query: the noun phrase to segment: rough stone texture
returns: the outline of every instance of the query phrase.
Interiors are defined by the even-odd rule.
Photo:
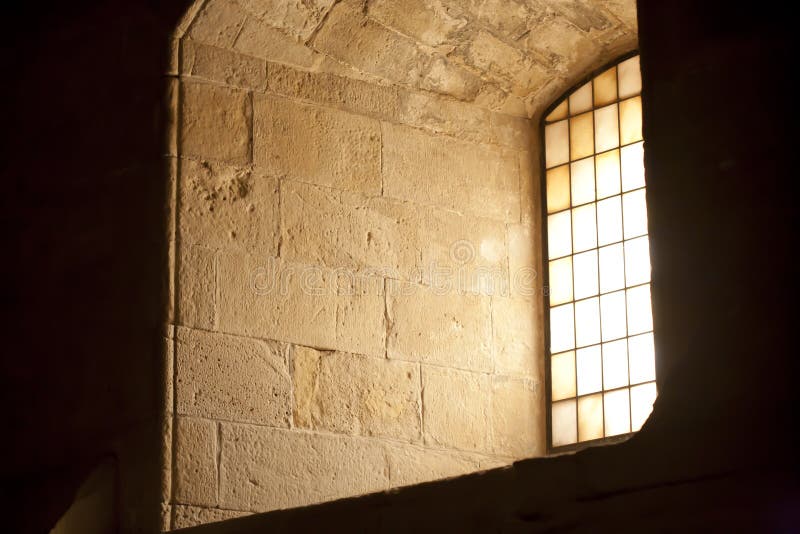
[[[213,421],[180,416],[175,418],[176,430],[174,484],[174,499],[176,503],[206,506],[217,506],[217,475],[218,471],[217,460],[217,449],[218,443],[217,428],[219,423]]]
[[[179,232],[183,243],[196,243],[215,248],[236,250],[276,257],[278,250],[278,181],[260,168],[241,167],[209,162],[183,159],[181,163],[181,174]]]
[[[511,455],[519,459],[545,455],[545,414],[544,387],[540,381],[529,379],[519,379],[500,376],[492,378],[492,451],[499,454]]]
[[[257,97],[255,101],[254,144],[255,161],[269,171],[279,175],[303,181],[371,194],[380,194],[381,137],[378,121],[327,108],[297,104],[285,99],[270,97]]]
[[[372,492],[388,487],[389,482],[383,447],[374,441],[361,438],[327,435],[222,423],[222,459],[220,489],[220,505],[225,508],[258,511],[286,508]]]
[[[284,427],[288,427],[291,410],[291,385],[287,362],[287,348],[279,343],[238,337],[189,329],[181,327],[177,333],[177,409],[179,414],[214,419],[230,420]]]
[[[531,300],[541,298],[541,293],[539,289],[542,283],[542,277],[539,271],[539,261],[541,246],[534,226],[525,224],[514,224],[508,226],[507,240],[508,244],[508,259],[510,288],[513,295]]]
[[[160,465],[161,470],[160,475],[160,498],[162,502],[167,502],[170,498],[172,486],[172,455],[173,433],[173,415],[162,415],[162,423]]]
[[[336,352],[322,352],[299,346],[293,352],[293,375],[295,399],[295,426],[354,435],[390,437],[408,441],[420,441],[420,385],[419,368],[416,364]]]
[[[438,0],[375,0],[368,4],[368,15],[385,26],[390,27],[426,45],[433,46],[444,45],[454,38],[459,31],[467,25],[468,21],[464,16],[453,10],[448,10],[445,4]]]
[[[409,283],[389,281],[387,296],[389,325],[388,346],[388,357],[429,363],[456,368],[477,370],[487,372],[492,370],[491,319],[489,297],[471,294],[461,294],[454,291],[443,291]],[[453,400],[448,397],[443,402]]]
[[[174,529],[187,528],[199,525],[204,524],[222,521],[229,519],[247,516],[250,513],[239,511],[222,509],[218,508],[207,508],[194,506],[176,505],[174,512],[174,521],[172,527]]]
[[[540,314],[536,312],[542,307],[538,299],[531,300],[498,296],[492,296],[492,317],[495,364],[494,371],[500,374],[541,378],[541,369],[544,356],[543,351],[542,327]]]
[[[312,67],[317,61],[314,51],[295,39],[282,32],[260,19],[250,16],[245,21],[241,31],[238,35],[233,47],[238,52],[276,62],[307,68]]]
[[[424,413],[423,420],[425,443],[463,450],[489,452],[491,448],[490,441],[490,427],[486,423],[491,420],[492,400],[492,385],[489,375],[422,365],[422,372]]]
[[[262,59],[239,54],[223,49],[198,43],[188,40],[183,40],[183,49],[182,74],[221,83],[232,86],[255,89],[263,89],[266,83],[266,62]]]
[[[404,486],[461,475],[482,469],[480,465],[481,457],[465,453],[429,449],[414,445],[396,444],[392,443],[386,445],[386,451],[392,487]]]
[[[245,164],[250,162],[251,143],[249,126],[252,113],[250,97],[246,92],[215,86],[196,83],[182,83],[182,103],[180,141],[181,155],[225,161],[235,164]]]
[[[197,0],[194,4],[202,4],[202,8],[189,27],[188,35],[191,39],[214,46],[228,48],[232,46],[237,35],[240,31],[247,15],[241,8],[237,2],[228,0]]]
[[[179,324],[208,330],[212,330],[216,323],[216,278],[215,251],[201,246],[186,246],[179,250],[178,281],[178,305],[177,316]]]
[[[541,226],[542,218],[540,196],[541,198],[540,165],[538,142],[530,144],[530,150],[519,152],[520,188],[521,218],[522,223],[530,225],[536,228]],[[535,250],[541,250],[541,239],[539,236],[534,243]],[[538,231],[534,233],[538,236]]]
[[[519,182],[517,157],[514,153],[428,135],[411,128],[383,123],[383,169],[385,194],[391,197],[470,213],[500,220],[510,220],[515,221],[519,219]]]
[[[303,40],[308,39],[336,0],[239,0],[240,4],[247,10],[272,27],[278,28],[290,36]]]

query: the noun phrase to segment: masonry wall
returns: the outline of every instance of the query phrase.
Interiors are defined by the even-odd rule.
[[[164,425],[163,528],[177,528],[250,513],[304,505],[491,468],[545,452],[543,354],[537,206],[532,192],[537,161],[528,120],[441,96],[358,78],[343,60],[335,70],[303,59],[312,53],[263,42],[247,45],[247,25],[227,32],[236,11],[214,14],[212,2],[194,18],[175,45],[176,59],[170,85],[176,115],[174,152],[168,159],[174,175],[174,325],[166,339],[167,417]]]

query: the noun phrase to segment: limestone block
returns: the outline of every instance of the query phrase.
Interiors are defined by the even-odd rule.
[[[433,46],[445,45],[457,36],[458,32],[468,24],[468,19],[456,10],[450,9],[440,0],[374,0],[368,4],[368,16],[384,25],[413,38],[423,44]]]
[[[511,293],[515,296],[530,299],[539,299],[542,295],[541,291],[542,277],[540,272],[541,254],[541,237],[538,225],[534,226],[530,224],[509,224],[507,236],[509,271]]]
[[[176,426],[176,446],[174,478],[174,502],[184,504],[191,504],[205,506],[217,506],[217,422],[213,421],[183,417],[177,417],[174,422]]]
[[[589,32],[593,30],[602,30],[608,28],[611,24],[609,18],[603,14],[602,10],[598,9],[596,0],[575,0],[571,2],[558,2],[553,4],[554,9],[580,29],[585,32]],[[630,13],[631,7],[635,15],[635,2],[629,0],[617,2],[621,9],[619,15]]]
[[[173,432],[173,416],[170,414],[162,414],[161,419],[160,468],[160,474],[159,478],[160,486],[160,497],[162,502],[169,502],[171,498],[172,482],[172,454]]]
[[[179,324],[210,330],[214,329],[216,322],[216,280],[215,251],[201,246],[185,245],[178,250],[179,262],[178,285],[177,289],[179,302],[177,312]]]
[[[266,82],[266,64],[265,60],[233,52],[185,39],[182,41],[183,49],[182,74],[205,79],[233,86],[255,89],[264,89]]]
[[[270,172],[300,181],[371,194],[379,194],[381,190],[380,160],[380,125],[375,120],[332,109],[295,103],[285,99],[268,96],[257,96],[255,100],[254,143],[255,161]]]
[[[250,515],[246,512],[216,508],[207,508],[194,506],[176,505],[173,529],[187,528],[200,525],[217,522]]]
[[[341,436],[321,435],[313,433],[222,423],[222,437],[220,503],[223,508],[257,511],[266,511],[305,505],[382,490],[390,486],[383,447],[374,440]]]
[[[425,443],[464,450],[489,452],[490,448],[490,427],[492,403],[492,389],[489,375],[422,365],[423,393],[423,419]]]
[[[183,82],[182,87],[180,150],[182,156],[225,161],[235,164],[246,164],[250,162],[250,146],[251,142],[250,127],[252,113],[250,96],[244,91],[222,87],[197,83]]]
[[[458,211],[463,211],[490,218],[507,221],[519,221],[519,188],[517,155],[511,151],[467,143],[439,136],[431,136],[408,127],[383,124],[383,164],[384,192],[386,196]]]
[[[389,281],[387,293],[389,328],[387,353],[388,357],[465,369],[491,371],[493,365],[491,343],[491,323],[489,297],[472,294],[462,294],[455,292],[441,292],[435,289],[411,283]]]
[[[215,248],[238,250],[270,256],[278,255],[278,181],[258,167],[254,168],[228,165],[184,159],[181,163],[180,214],[179,220],[181,241],[185,243],[196,243]]]
[[[513,40],[518,39],[527,29],[529,20],[532,14],[528,3],[511,0],[469,0],[465,2],[459,2],[468,13],[478,21],[494,29],[501,35]]]
[[[490,128],[493,142],[500,145],[525,150],[530,150],[533,140],[534,124],[526,118],[512,115],[508,115],[501,113],[492,113],[490,120]]]
[[[545,18],[532,25],[531,31],[522,43],[524,48],[542,56],[548,59],[552,68],[562,73],[571,74],[584,71],[584,68],[589,68],[587,61],[594,61],[599,47],[589,36],[562,17],[553,16]]]
[[[247,15],[240,7],[238,3],[227,0],[209,0],[195,18],[188,30],[188,34],[193,40],[222,48],[231,48],[236,36],[240,31]]]
[[[171,514],[172,507],[170,504],[161,502],[160,505],[159,514],[159,518],[160,532],[166,532],[172,529],[171,528],[172,512]]]
[[[476,471],[480,468],[478,457],[470,454],[453,451],[437,450],[409,444],[387,443],[386,448],[392,487],[405,486],[462,475]]]
[[[537,227],[541,227],[542,216],[541,181],[540,161],[539,157],[541,153],[537,139],[536,143],[531,143],[529,151],[520,151],[519,158],[520,181],[521,223]],[[539,234],[536,246],[537,250],[541,250],[541,237]]]
[[[420,81],[419,88],[439,93],[452,96],[460,100],[469,101],[474,100],[480,90],[481,80],[478,76],[466,69],[439,56],[434,56],[429,63]]]
[[[631,32],[635,35],[638,29],[637,13],[635,0],[601,0],[601,4],[617,18],[629,27],[634,32]]]
[[[398,121],[407,124],[419,127],[431,133],[443,133],[449,136],[477,143],[491,143],[491,136],[487,126],[490,121],[491,113],[486,109],[463,102],[442,99],[428,94],[406,91],[401,93],[401,105],[398,111]]]
[[[495,375],[492,380],[493,393],[492,398],[492,430],[493,452],[520,459],[544,454],[546,448],[544,404],[543,388],[541,382],[528,379],[517,379]]]
[[[174,371],[174,341],[171,335],[162,337],[162,343],[161,352],[162,362],[160,371],[161,377],[161,390],[160,392],[163,396],[162,413],[169,414],[173,413],[174,403],[173,373]]]
[[[410,363],[337,352],[321,352],[309,348],[296,346],[293,355],[293,377],[295,388],[295,426],[354,435],[381,436],[413,441],[420,440],[420,382],[418,365]]]
[[[384,300],[382,282],[379,278],[356,276],[348,272],[337,272],[319,267],[288,263],[277,259],[225,253],[221,255],[219,261],[219,328],[224,332],[252,337],[272,339],[321,348],[372,355],[384,355],[385,349]]]
[[[291,410],[291,386],[286,357],[287,347],[278,343],[201,331],[181,327],[177,333],[177,413],[194,416],[255,423],[276,426],[288,427]]]
[[[287,34],[295,38],[304,40],[309,38],[336,0],[238,0],[244,9],[255,15],[267,25],[280,29]]]
[[[542,305],[540,299],[533,300],[492,296],[492,321],[494,333],[495,363],[495,373],[542,378],[543,356],[544,347],[542,326],[540,322]]]
[[[305,68],[311,68],[317,59],[313,50],[292,37],[270,25],[261,19],[250,16],[246,20],[233,46],[234,50],[244,54],[276,62],[299,66]]]

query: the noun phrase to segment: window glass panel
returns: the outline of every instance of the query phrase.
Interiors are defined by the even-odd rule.
[[[597,198],[603,198],[619,194],[620,192],[620,169],[619,150],[617,149],[598,155],[595,157],[596,163]]]
[[[578,437],[579,441],[584,441],[603,438],[603,411],[602,394],[598,394],[592,395],[578,399]]]
[[[617,292],[600,296],[602,336],[603,341],[609,341],[626,336],[626,319],[625,296],[624,290]]]
[[[645,192],[644,189],[626,193],[622,196],[623,200],[623,208],[624,238],[628,239],[642,235],[647,233],[647,213]]]
[[[572,209],[573,219],[573,232],[574,248],[575,252],[583,251],[597,246],[596,211],[595,203]]]
[[[630,394],[631,400],[631,417],[632,431],[638,431],[647,419],[652,411],[652,407],[657,395],[657,391],[656,384],[652,382],[631,388]]]
[[[546,157],[546,166],[549,168],[565,163],[569,161],[569,132],[568,121],[565,120],[545,126],[545,133]]]
[[[570,160],[576,160],[580,159],[593,155],[594,139],[592,113],[585,113],[585,114],[574,117],[569,120],[570,126],[569,136],[570,142]]]
[[[566,209],[570,207],[570,174],[568,165],[563,165],[547,171],[547,205],[548,213],[552,213]]]
[[[620,143],[624,145],[642,140],[642,109],[640,97],[635,97],[630,99],[620,102]]]
[[[568,445],[577,442],[576,400],[572,399],[553,403],[551,412],[552,424],[552,440],[553,446],[559,446]]]
[[[608,392],[604,394],[605,436],[613,436],[630,432],[630,417],[629,390],[626,388]]]
[[[591,82],[588,82],[582,86],[570,95],[569,102],[570,114],[574,115],[580,113],[590,110],[592,107],[592,86]]]
[[[565,303],[573,300],[573,286],[572,257],[567,257],[549,262],[549,301],[551,306]]]
[[[597,203],[598,244],[601,246],[612,243],[622,241],[622,217],[621,200],[619,196],[615,196]]]
[[[626,284],[629,286],[639,285],[650,281],[651,270],[649,250],[649,238],[645,236],[640,238],[635,239],[625,242],[625,266]]]
[[[617,70],[616,66],[605,71],[594,79],[594,106],[602,106],[611,103],[617,99]]]
[[[556,401],[576,396],[575,353],[572,351],[551,356],[551,390],[552,400]]]
[[[599,345],[591,347],[583,348],[576,351],[577,369],[577,385],[578,395],[582,395],[599,391],[602,389],[601,350]]]
[[[652,330],[652,317],[650,291],[650,287],[647,283],[646,285],[636,287],[627,290],[627,307],[628,333],[631,335],[642,333]]]
[[[628,385],[628,351],[626,338],[609,343],[602,344],[603,366],[603,388],[607,390],[617,388]]]
[[[600,341],[600,328],[599,299],[596,297],[575,303],[576,346],[581,347],[601,342]]]
[[[623,249],[622,243],[601,248],[599,252],[600,280],[600,292],[605,293],[621,289],[625,287],[625,269]]]
[[[574,298],[579,299],[595,295],[598,293],[598,253],[596,249],[585,253],[578,254],[573,257],[574,279]]]
[[[618,71],[619,89],[619,98],[625,98],[641,93],[641,80],[639,56],[638,55],[620,63],[617,67]]]
[[[545,119],[546,122],[551,122],[563,119],[567,117],[568,111],[568,100],[566,99],[555,108],[551,112]]]
[[[619,146],[619,139],[618,118],[617,105],[613,104],[599,109],[595,111],[595,148],[596,152],[602,152]]]
[[[654,346],[653,333],[646,334],[632,337],[628,339],[629,351],[630,379],[632,384],[655,380],[655,367]]]
[[[548,216],[548,254],[550,258],[557,258],[572,253],[571,232],[571,215],[568,210],[563,212]]]
[[[556,353],[565,351],[574,348],[574,312],[572,303],[561,306],[552,308],[550,312],[550,335],[551,353]]]
[[[575,206],[595,201],[594,158],[586,158],[575,162],[571,163],[571,179],[572,205]]]
[[[632,145],[625,146],[621,150],[622,191],[627,191],[643,187],[645,186],[645,176],[643,156],[643,141]]]

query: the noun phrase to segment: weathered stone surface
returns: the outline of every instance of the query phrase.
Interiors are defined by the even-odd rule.
[[[291,384],[287,361],[287,347],[279,343],[245,338],[184,328],[180,328],[177,333],[177,406],[178,414],[288,427],[291,413]]]
[[[180,142],[180,155],[207,159],[220,160],[235,164],[245,164],[250,162],[251,141],[250,124],[252,113],[250,97],[246,92],[217,86],[185,82],[182,86],[182,104]]]
[[[519,220],[519,195],[518,164],[516,154],[510,151],[462,142],[442,137],[431,136],[410,128],[383,123],[383,163],[384,193],[390,197],[472,213],[494,219],[514,221]]]
[[[500,35],[512,40],[516,40],[527,31],[529,19],[532,15],[531,8],[535,4],[513,0],[469,0],[465,2],[457,2],[476,20],[496,31]],[[451,0],[451,4],[457,4]]]
[[[498,454],[520,458],[532,457],[544,454],[546,449],[544,399],[543,388],[540,382],[528,379],[517,379],[495,376],[492,380],[493,451]]]
[[[530,32],[523,42],[524,48],[531,51],[548,60],[550,67],[561,73],[568,73],[572,75],[583,72],[589,65],[594,62],[601,51],[596,42],[590,39],[588,35],[561,17],[553,15],[542,18],[532,25]]]
[[[295,426],[354,435],[383,436],[412,441],[420,440],[420,381],[418,365],[410,363],[337,352],[322,352],[299,346],[293,352],[293,379],[295,387]]]
[[[423,44],[435,47],[446,44],[463,28],[468,24],[468,20],[461,14],[447,8],[441,0],[374,0],[368,4],[367,15],[384,25],[413,38]]]
[[[527,56],[519,49],[515,48],[485,31],[480,31],[463,52],[464,60],[473,65],[502,80],[506,80],[509,92],[522,96],[534,92],[534,88],[539,86],[548,75],[546,69]]]
[[[315,52],[301,42],[268,24],[260,19],[251,16],[246,19],[233,47],[236,51],[253,56],[271,61],[293,65],[305,68],[311,68],[317,60]]]
[[[266,62],[262,59],[235,53],[227,50],[183,39],[183,48],[182,74],[205,79],[233,86],[255,89],[264,89],[266,82]]]
[[[236,250],[276,257],[278,250],[278,214],[279,210],[278,181],[259,167],[231,166],[217,163],[183,159],[181,163],[181,177],[179,230],[182,242],[200,244],[215,248]]]
[[[216,323],[216,280],[215,251],[204,247],[188,245],[181,248],[178,252],[179,256],[178,293],[178,307],[177,314],[179,324],[213,331]]]
[[[509,224],[507,237],[508,249],[509,278],[510,282],[511,295],[529,299],[536,299],[541,298],[542,275],[539,271],[540,267],[542,250],[541,245],[541,237],[537,226],[526,224]]]
[[[224,48],[230,48],[233,44],[235,37],[240,31],[247,15],[240,7],[238,3],[227,0],[210,0],[204,4],[202,9],[189,27],[188,34],[193,40]]]
[[[492,389],[489,375],[422,365],[423,393],[423,420],[425,443],[456,449],[488,452],[490,448],[490,429],[486,423],[491,420],[492,398]]]
[[[219,329],[224,332],[296,343],[323,349],[330,349],[369,355],[383,355],[385,351],[385,333],[383,283],[380,278],[356,276],[347,271],[338,272],[314,266],[287,263],[273,258],[262,258],[237,254],[222,254],[219,259]]]
[[[172,507],[170,504],[162,502],[160,505],[159,514],[159,518],[160,532],[166,532],[171,529],[172,513]]]
[[[528,151],[533,140],[534,124],[529,120],[520,116],[508,115],[500,113],[492,113],[490,119],[490,126],[493,142],[500,145]]]
[[[176,443],[174,481],[174,502],[184,504],[191,504],[205,506],[217,506],[217,428],[218,422],[191,418],[181,416],[175,419],[176,429]]]
[[[477,95],[481,86],[481,80],[478,76],[458,65],[453,63],[442,57],[434,56],[429,63],[423,74],[419,86],[423,89],[451,96],[461,100],[472,101]]]
[[[495,363],[495,373],[541,378],[544,346],[541,319],[541,298],[532,300],[492,296],[492,322],[494,333]]]
[[[222,423],[222,436],[220,505],[225,508],[262,511],[293,507],[372,492],[388,488],[389,482],[384,449],[378,442],[369,439],[327,435]]]
[[[238,0],[245,9],[254,14],[268,25],[280,29],[287,34],[296,38],[305,40],[313,33],[326,13],[335,2],[334,0]]]
[[[299,104],[281,98],[258,96],[255,101],[254,150],[256,163],[264,166],[268,171],[297,180],[370,194],[379,194],[381,189],[380,164],[380,124],[375,120],[327,108]]]
[[[389,323],[388,346],[388,356],[392,358],[429,363],[451,367],[487,371],[492,370],[491,331],[489,297],[471,294],[461,294],[454,291],[441,291],[420,285],[390,280],[387,287],[387,300]]]
[[[222,521],[245,516],[250,514],[245,512],[216,508],[207,508],[194,506],[176,505],[173,529],[187,528],[204,524]]]
[[[387,443],[386,451],[389,468],[391,487],[397,487],[410,485],[462,475],[479,470],[481,465],[478,457],[466,453],[438,450],[407,444]]]
[[[521,222],[539,229],[542,223],[541,202],[541,188],[540,153],[538,138],[535,143],[531,143],[529,151],[523,151],[519,154],[520,188]],[[533,245],[537,250],[541,250],[541,235],[534,234],[535,241]]]
[[[160,486],[160,498],[162,502],[169,502],[171,497],[172,485],[172,466],[173,422],[173,415],[169,414],[161,415],[162,419],[160,457],[160,474],[159,478]]]

